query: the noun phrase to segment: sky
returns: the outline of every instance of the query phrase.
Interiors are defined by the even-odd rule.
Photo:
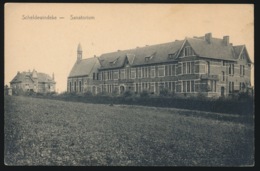
[[[80,42],[83,52],[83,59],[93,57],[94,55],[99,56],[104,53],[144,46],[169,42],[176,40],[181,40],[186,37],[203,36],[207,33],[212,33],[212,37],[221,38],[226,35],[230,35],[230,42],[234,45],[246,45],[250,58],[254,63],[254,6],[251,4],[77,4],[69,3],[63,4],[33,3],[7,3],[5,6],[5,19],[4,23],[5,31],[4,49],[5,61],[4,85],[8,85],[18,72],[33,70],[33,69],[50,75],[54,72],[56,84],[56,91],[61,92],[66,91],[67,79],[69,73],[77,59],[77,47]],[[56,20],[52,19],[28,19],[32,15],[56,17]],[[251,82],[254,86],[254,67],[252,67]],[[88,19],[71,19],[80,16]]]

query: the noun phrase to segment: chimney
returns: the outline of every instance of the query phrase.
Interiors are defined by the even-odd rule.
[[[212,33],[209,33],[205,34],[205,39],[210,45],[212,38]]]
[[[56,79],[55,78],[54,75],[54,71],[52,75],[52,80]]]
[[[223,42],[225,46],[228,46],[229,44],[229,36],[223,36]]]

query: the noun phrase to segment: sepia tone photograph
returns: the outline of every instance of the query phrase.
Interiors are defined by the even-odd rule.
[[[254,100],[255,96],[254,73],[254,4],[178,4],[98,3],[5,3],[4,10],[4,165],[9,166],[206,166],[251,167],[255,166],[255,123]]]

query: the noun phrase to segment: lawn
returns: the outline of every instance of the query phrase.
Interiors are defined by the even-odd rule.
[[[68,166],[72,165],[97,166],[254,166],[254,126],[252,121],[237,115],[232,115],[193,111],[189,110],[121,105],[109,105],[59,101],[55,100],[16,96],[6,96],[4,105],[5,109],[5,123],[4,127],[5,135],[5,165],[64,165]]]

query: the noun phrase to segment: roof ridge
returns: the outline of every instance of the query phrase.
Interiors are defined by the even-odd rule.
[[[139,48],[134,48],[126,49],[118,51],[114,51],[106,53],[101,54],[100,56],[102,56],[104,54],[109,54],[119,52],[129,51],[143,48],[147,48],[155,46],[168,44],[173,43],[180,41],[184,41],[186,39],[180,40],[175,39],[177,40],[169,42],[155,44],[151,45],[146,46],[148,45],[146,45],[141,47],[137,46]]]

